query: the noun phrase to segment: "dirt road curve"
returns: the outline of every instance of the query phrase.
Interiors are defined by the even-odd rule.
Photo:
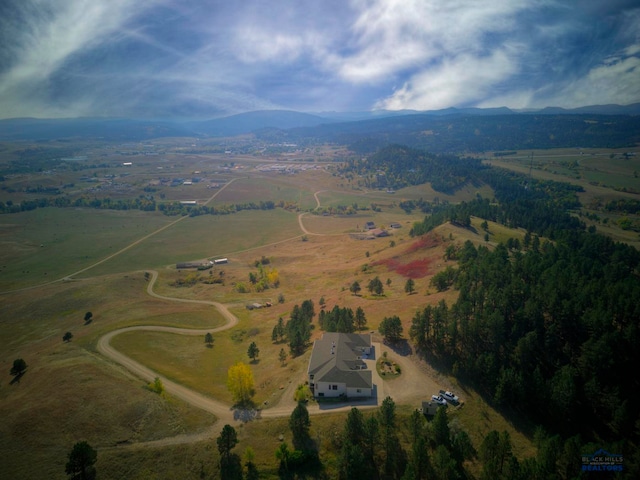
[[[153,291],[153,287],[158,277],[157,271],[150,271],[152,275],[147,288],[147,294],[159,299],[178,302],[202,304],[214,306],[228,322],[221,327],[205,329],[191,329],[160,326],[134,326],[115,330],[106,334],[99,339],[97,348],[100,353],[123,366],[149,383],[157,377],[161,378],[167,392],[192,405],[214,414],[219,419],[212,428],[198,434],[180,435],[155,441],[134,444],[138,446],[158,446],[191,442],[209,438],[214,435],[220,425],[244,421],[254,418],[258,412],[241,412],[217,400],[203,395],[164,377],[116,350],[110,344],[110,339],[122,333],[132,331],[148,331],[165,332],[184,335],[204,335],[209,332],[214,333],[234,327],[239,321],[221,302],[185,299],[162,296]],[[416,404],[428,394],[438,391],[440,387],[433,372],[423,372],[414,358],[401,356],[398,360],[403,372],[402,378],[394,381],[393,397],[396,402],[402,401]],[[369,359],[368,368],[372,371],[375,388],[375,395],[372,399],[355,404],[312,404],[307,407],[310,415],[323,413],[349,410],[354,406],[361,408],[372,408],[378,406],[386,396],[391,394],[377,373],[374,359]],[[292,379],[288,387],[283,393],[279,402],[258,413],[262,417],[274,417],[289,416],[295,407],[293,393],[298,384],[304,382],[305,378],[303,374],[299,379]],[[186,217],[180,219],[141,239],[109,257],[66,278],[79,274],[117,255]],[[301,213],[298,217],[299,226],[304,233],[310,235],[319,235],[309,231],[303,226],[302,218],[306,213]],[[387,348],[379,344],[373,344],[377,356],[382,355]],[[322,190],[314,193],[318,209],[321,205],[318,195]]]
[[[143,379],[150,382],[159,376],[165,386],[167,392],[197,407],[214,414],[223,422],[228,423],[233,422],[234,413],[230,406],[200,394],[184,386],[171,381],[114,349],[110,344],[110,340],[115,336],[125,332],[134,331],[148,331],[165,332],[184,335],[197,335],[204,336],[207,332],[215,333],[232,327],[237,324],[237,318],[223,305],[217,302],[170,298],[159,295],[153,292],[153,286],[158,276],[157,272],[153,271],[147,290],[150,295],[161,299],[191,303],[205,304],[215,306],[223,316],[227,319],[227,323],[221,327],[205,329],[191,329],[160,326],[138,326],[128,327],[112,331],[101,337],[98,342],[97,348],[100,353],[120,364]]]
[[[126,327],[109,332],[98,340],[97,348],[100,353],[123,366],[146,381],[152,382],[156,377],[160,377],[165,387],[167,392],[197,407],[214,414],[223,422],[230,423],[234,421],[234,410],[228,405],[200,394],[184,386],[171,381],[113,348],[110,344],[112,338],[122,333],[133,331],[147,331],[164,332],[185,335],[198,335],[202,336],[209,332],[213,334],[234,327],[238,322],[237,317],[230,312],[225,305],[212,301],[182,299],[163,296],[154,292],[153,287],[159,275],[156,271],[150,271],[152,275],[147,288],[147,294],[160,299],[188,303],[204,304],[214,306],[227,320],[226,324],[217,328],[193,329],[151,325]],[[262,416],[272,417],[290,414],[294,407],[293,392],[288,396],[286,391],[283,399],[279,404],[262,412]],[[298,385],[293,381],[290,388],[294,388]],[[309,413],[320,413],[320,409],[316,407],[317,411]]]

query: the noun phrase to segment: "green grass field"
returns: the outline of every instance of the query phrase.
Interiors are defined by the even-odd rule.
[[[143,243],[130,249],[107,263],[98,266],[84,273],[83,277],[116,272],[124,272],[153,267],[162,267],[180,262],[221,256],[228,257],[240,251],[259,247],[265,244],[284,240],[301,234],[297,221],[297,214],[280,209],[267,211],[255,210],[241,212],[230,215],[205,215],[188,218],[150,238]]]
[[[175,220],[157,213],[84,209],[68,209],[47,208],[14,214],[0,215],[0,292],[22,287],[41,284],[55,280],[79,270],[116,252],[130,243]]]

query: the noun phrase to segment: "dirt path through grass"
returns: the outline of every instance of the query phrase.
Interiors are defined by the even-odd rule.
[[[204,335],[209,332],[213,334],[234,327],[238,322],[237,317],[230,312],[226,306],[218,302],[202,300],[193,300],[169,297],[157,294],[152,290],[158,278],[158,272],[150,270],[151,276],[146,293],[156,298],[163,300],[210,305],[215,307],[227,321],[226,325],[207,329],[193,329],[151,325],[126,327],[112,331],[99,338],[96,349],[103,355],[124,367],[144,380],[151,383],[157,376],[161,379],[168,393],[190,404],[213,414],[217,417],[217,421],[206,431],[195,434],[183,434],[154,441],[137,443],[127,446],[132,447],[144,446],[149,447],[189,443],[211,438],[221,424],[231,424],[238,423],[259,417],[270,418],[289,416],[295,407],[293,393],[298,384],[305,382],[304,374],[290,383],[279,402],[271,407],[258,412],[249,412],[236,410],[231,406],[210,397],[205,396],[191,389],[170,380],[113,348],[110,343],[111,339],[122,333],[134,331],[146,331],[163,332],[184,335]],[[354,406],[361,408],[373,408],[378,407],[388,393],[382,380],[376,372],[375,359],[371,359],[368,366],[373,371],[376,394],[374,398],[353,403],[314,403],[307,406],[310,415],[334,412],[348,411]],[[404,360],[403,375],[408,385],[413,385],[410,396],[423,396],[422,389],[434,381],[426,382],[417,368],[411,366],[411,362]],[[381,344],[374,344],[378,356],[385,349]],[[124,448],[128,447],[123,445],[113,448]],[[416,390],[415,385],[422,385]],[[433,389],[437,387],[433,384]]]
[[[149,442],[135,443],[132,447],[146,446],[151,447],[189,443],[211,438],[220,424],[234,424],[261,416],[266,418],[285,417],[290,415],[295,406],[292,394],[299,383],[304,383],[304,374],[290,384],[278,403],[267,409],[257,412],[240,411],[218,400],[203,395],[191,389],[170,380],[113,348],[110,343],[111,339],[122,333],[134,331],[164,332],[182,335],[202,336],[208,333],[214,334],[234,327],[238,322],[238,318],[230,312],[225,305],[214,301],[185,299],[165,296],[155,293],[153,288],[158,278],[158,271],[149,270],[151,276],[147,288],[147,294],[160,300],[209,305],[214,306],[228,322],[224,325],[215,328],[201,329],[193,329],[151,325],[126,327],[112,331],[99,338],[96,348],[101,354],[124,367],[145,381],[152,382],[157,376],[161,379],[168,393],[192,405],[211,413],[217,417],[217,421],[206,431],[195,434],[185,434]],[[376,371],[375,360],[371,360],[369,367],[373,371],[377,394],[372,399],[355,403],[334,403],[312,404],[308,406],[309,414],[313,415],[324,413],[350,410],[354,406],[361,408],[376,408],[386,396],[384,383]],[[433,380],[425,382],[417,368],[413,368],[410,361],[403,359],[403,378],[414,386],[408,396],[412,399],[424,396],[422,391],[424,387],[438,388]],[[94,267],[137,245],[153,235],[177,223],[187,217],[181,218],[140,239],[110,256],[84,269],[63,278],[69,279]],[[305,212],[297,216],[300,227],[305,234],[322,235],[310,232],[303,225],[302,218]],[[322,191],[313,193],[317,204],[316,209],[322,205],[318,196]],[[376,344],[377,355],[382,355],[382,345]],[[206,203],[210,202],[223,189],[219,189]],[[406,397],[409,392],[405,392],[401,397]],[[419,384],[423,388],[414,388]]]
[[[118,329],[107,333],[98,340],[97,348],[100,353],[123,366],[144,380],[151,382],[157,377],[161,378],[167,392],[197,407],[216,415],[221,422],[232,423],[234,419],[234,413],[230,406],[200,394],[190,389],[172,381],[162,376],[118,351],[110,345],[110,340],[121,333],[133,331],[148,331],[163,332],[184,335],[198,335],[203,336],[207,333],[214,333],[231,328],[237,324],[238,320],[225,306],[217,302],[212,301],[181,299],[162,296],[153,292],[153,286],[159,276],[156,271],[152,271],[152,276],[146,291],[152,296],[159,299],[189,303],[212,305],[225,317],[227,323],[221,327],[202,329],[194,329],[160,326],[135,326]]]
[[[181,217],[133,242],[116,252],[106,257],[101,260],[73,273],[61,278],[45,283],[19,289],[0,292],[0,294],[16,293],[17,292],[31,290],[63,281],[71,281],[74,277],[108,261],[138,245],[153,236],[173,226],[187,218],[190,218],[187,216],[179,216]],[[228,186],[237,179],[233,178],[214,193],[203,205],[207,205],[209,203]]]

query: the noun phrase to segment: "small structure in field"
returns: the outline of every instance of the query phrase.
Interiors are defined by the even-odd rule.
[[[181,269],[193,269],[204,270],[208,269],[212,266],[210,262],[180,262],[176,264],[176,269],[180,270]]]
[[[386,230],[378,228],[374,228],[376,229],[369,230],[369,234],[377,238],[390,236],[390,233]]]
[[[222,264],[226,264],[229,262],[228,258],[220,258],[218,259],[214,259],[213,262],[216,265]]]
[[[443,406],[445,406],[444,405],[431,401],[423,401],[422,403],[422,407],[420,410],[423,415],[431,417],[436,415],[437,409]]]

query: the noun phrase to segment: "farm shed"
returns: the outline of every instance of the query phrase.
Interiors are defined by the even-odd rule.
[[[181,262],[176,264],[176,268],[179,269],[196,269],[202,266],[203,264],[199,262]]]
[[[429,401],[423,401],[422,404],[421,412],[426,416],[435,416],[436,412],[439,407],[444,406],[444,405],[435,402]]]
[[[369,234],[373,235],[375,237],[385,237],[390,236],[390,233],[383,229],[377,228],[369,231]]]

